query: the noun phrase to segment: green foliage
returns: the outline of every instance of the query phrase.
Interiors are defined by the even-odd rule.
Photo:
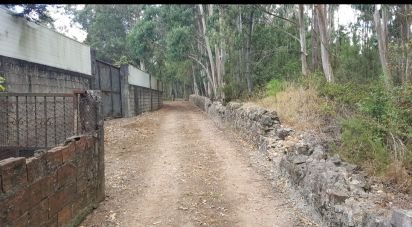
[[[128,59],[127,56],[123,56],[125,55],[121,56],[119,60],[114,63],[115,66],[120,67],[121,65],[128,64],[132,64],[131,60]]]
[[[169,59],[173,59],[176,61],[181,61],[185,59],[187,59],[190,49],[190,45],[188,45],[191,41],[193,39],[190,34],[190,30],[189,27],[185,26],[183,27],[175,27],[168,33],[166,38],[167,56]]]
[[[332,100],[338,105],[342,105],[353,110],[355,114],[347,118],[343,118],[341,121],[342,132],[341,137],[342,143],[336,147],[336,151],[342,154],[345,159],[360,165],[375,174],[379,174],[383,172],[388,165],[394,160],[404,161],[406,167],[412,169],[411,155],[412,151],[412,119],[411,115],[412,99],[412,89],[410,87],[399,87],[392,90],[385,90],[382,82],[375,82],[366,84],[326,84],[319,87],[320,94]]]
[[[390,162],[389,155],[382,140],[381,134],[380,130],[369,123],[368,120],[360,117],[354,117],[349,119],[342,121],[342,135],[341,133],[342,144],[337,148],[337,152],[345,159],[351,162],[361,166],[376,174],[381,174],[386,168]]]
[[[75,21],[80,23],[87,32],[87,36],[85,43],[89,45],[96,50],[96,58],[112,63],[119,60],[121,56],[127,56],[126,43],[126,30],[124,10],[123,6],[109,5],[86,5],[85,8],[79,11],[73,11]]]
[[[381,87],[372,86],[370,90],[368,95],[364,96],[362,100],[358,103],[358,107],[359,111],[379,122],[384,122],[388,120],[392,116],[394,110],[394,106],[392,106],[391,98],[388,92],[387,92]]]
[[[50,16],[47,9],[47,5],[45,4],[4,4],[5,7],[13,11],[15,11],[16,6],[21,7],[23,11],[15,13],[16,16],[22,16],[29,20],[34,22],[45,23],[49,23],[49,24],[53,23],[53,19]]]
[[[319,110],[322,115],[329,116],[336,116],[336,111],[334,105],[331,103],[326,101],[321,103],[320,108]]]
[[[282,82],[278,80],[274,79],[272,79],[272,80],[268,82],[265,88],[266,88],[266,95],[269,96],[276,96],[276,94],[282,90]]]
[[[318,86],[319,95],[342,104],[346,104],[351,106],[356,105],[365,97],[367,96],[370,87],[364,84],[349,83],[341,84],[335,84],[323,82]]]
[[[3,78],[0,74],[0,92],[5,90],[5,86],[4,85],[5,81],[4,76]]]
[[[129,48],[132,56],[136,59],[150,59],[152,56],[154,51],[153,43],[155,39],[155,30],[156,24],[152,21],[148,21],[144,20],[139,22],[134,26],[127,39]]]

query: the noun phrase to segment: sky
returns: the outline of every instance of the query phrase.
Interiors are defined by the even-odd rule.
[[[83,42],[87,36],[87,32],[83,30],[79,24],[71,24],[72,18],[71,18],[64,14],[64,9],[60,8],[60,10],[53,5],[48,5],[48,9],[50,12],[52,18],[55,19],[54,25],[55,25],[57,31],[63,34],[80,42]],[[339,9],[335,18],[335,24],[338,24],[338,20],[340,25],[347,26],[351,23],[356,23],[356,13],[354,9],[352,9],[350,5],[343,4],[339,6]],[[84,5],[78,5],[78,9],[84,8]]]
[[[87,35],[87,32],[82,29],[80,24],[76,23],[70,23],[72,22],[72,18],[65,14],[64,13],[64,9],[62,8],[58,8],[53,5],[50,5],[46,8],[50,11],[50,16],[55,20],[54,25],[57,31],[63,34],[80,42],[82,42],[86,39]],[[85,6],[83,5],[78,5],[77,9],[81,9]]]

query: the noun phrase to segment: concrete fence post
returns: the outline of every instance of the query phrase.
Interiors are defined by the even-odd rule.
[[[128,66],[130,65],[125,64],[120,66],[120,82],[121,92],[121,96],[122,104],[121,102],[122,108],[122,116],[125,117],[131,117],[130,111],[132,111],[130,108],[130,100],[129,95],[130,97],[129,90],[129,85],[128,81],[129,71]]]
[[[153,97],[152,92],[153,94],[152,89],[152,81],[150,73],[149,76],[149,81],[150,95],[150,111],[154,110],[153,109],[152,106],[153,108],[152,95]]]
[[[96,59],[96,50],[92,49],[90,49],[91,65],[91,70],[92,78],[90,82],[89,88],[95,90],[99,89],[98,88],[98,78],[97,71],[96,66],[97,68]]]
[[[86,94],[91,94],[91,98],[93,98],[93,102],[95,102],[96,108],[97,137],[96,144],[95,148],[97,153],[98,162],[97,171],[97,180],[96,201],[98,202],[103,201],[105,197],[105,176],[104,153],[104,118],[103,105],[101,97],[101,90],[88,90]]]

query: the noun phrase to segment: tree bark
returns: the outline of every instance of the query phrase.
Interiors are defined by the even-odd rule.
[[[220,67],[221,69],[221,62],[219,57],[220,53],[220,49],[219,49],[217,44],[215,44],[215,54],[216,72],[217,78],[216,82],[217,86],[217,93],[216,95],[218,99],[221,98],[222,95],[220,94],[222,93],[220,87],[221,89],[221,76],[222,78]]]
[[[323,5],[315,5],[317,19],[320,36],[321,44],[321,54],[323,71],[328,82],[333,83],[334,81],[334,77],[332,67],[331,67],[329,54],[327,46],[328,42],[327,35],[328,34],[326,20],[325,10]]]
[[[219,54],[220,64],[219,70],[220,74],[220,79],[219,83],[220,88],[223,88],[225,84],[224,82],[225,68],[225,46],[226,48],[224,34],[223,13],[223,9],[220,5],[219,10],[219,31],[221,35],[220,37],[222,37],[220,41],[220,50]],[[223,91],[221,93],[221,98],[224,99],[225,97],[225,95]]]
[[[404,5],[404,10],[403,12],[405,16],[403,22],[404,22],[403,26],[405,31],[403,42],[405,59],[405,70],[403,80],[403,84],[407,84],[409,81],[410,76],[409,67],[409,53],[410,47],[408,47],[408,43],[410,42],[410,33],[411,29],[410,28],[411,26],[409,20],[409,15],[411,12],[409,3]]]
[[[308,66],[306,56],[307,58],[306,45],[306,34],[304,20],[304,5],[300,4],[298,6],[298,13],[297,11],[298,16],[299,28],[300,38],[301,56],[302,74],[306,76],[309,74]]]
[[[198,5],[199,9],[201,18],[202,26],[203,36],[205,40],[207,52],[208,54],[210,70],[212,76],[212,80],[211,82],[213,90],[213,95],[216,95],[217,93],[216,75],[215,74],[216,70],[215,63],[213,59],[213,56],[210,45],[209,40],[206,34],[207,29],[206,25],[204,12],[203,7],[201,4]]]
[[[320,60],[319,62],[320,57],[319,44],[319,29],[317,23],[318,23],[317,20],[316,11],[314,7],[314,5],[312,5],[312,71],[316,71],[320,69]]]
[[[192,64],[191,67],[192,71],[193,85],[193,90],[196,95],[199,95],[200,94],[199,91],[198,85],[196,79],[195,65]]]
[[[384,75],[384,78],[385,84],[387,88],[391,87],[392,79],[390,71],[388,62],[387,43],[387,14],[384,6],[382,4],[382,15],[383,13],[382,19],[383,17],[382,23],[379,13],[379,9],[378,11],[377,6],[375,6],[374,19],[375,25],[375,29],[377,34],[378,42],[378,46],[380,59]]]
[[[251,64],[250,58],[251,40],[253,29],[253,17],[254,11],[252,11],[249,18],[249,30],[248,37],[246,43],[246,52],[245,56],[246,68],[246,78],[247,82],[248,92],[251,93],[253,89],[253,82],[251,77],[250,62]]]
[[[243,78],[243,58],[242,58],[244,53],[243,36],[243,27],[241,6],[239,6],[239,25],[238,30],[240,38],[240,43],[241,47],[239,51],[238,49],[239,57],[239,61],[238,68],[239,66],[239,71],[236,78],[237,78],[237,82],[240,86],[241,82],[241,78]]]

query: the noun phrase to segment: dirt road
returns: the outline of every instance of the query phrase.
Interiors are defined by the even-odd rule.
[[[279,184],[270,179],[269,169],[270,161],[250,157],[257,153],[253,147],[236,137],[233,133],[219,129],[199,110],[186,102],[166,103],[161,110],[132,118],[112,120],[105,123],[106,181],[106,200],[84,220],[81,226],[275,226],[300,226],[317,225],[301,212],[299,206]]]

